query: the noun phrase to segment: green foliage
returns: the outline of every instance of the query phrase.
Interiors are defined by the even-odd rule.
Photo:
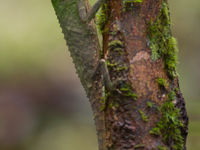
[[[150,22],[150,25],[148,31],[150,43],[150,48],[152,53],[151,55],[151,59],[154,61],[162,57],[164,59],[165,67],[170,77],[172,77],[172,78],[176,76],[177,55],[178,49],[176,45],[177,45],[176,39],[173,36],[172,38],[170,27],[170,20],[169,16],[168,7],[167,3],[164,2],[162,6],[160,14],[156,20],[155,22]]]
[[[146,116],[146,114],[141,110],[139,110],[139,112],[143,120],[143,121],[148,122],[148,116]]]

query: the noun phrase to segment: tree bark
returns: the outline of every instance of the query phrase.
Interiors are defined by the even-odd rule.
[[[52,0],[70,51],[82,83],[90,100],[94,114],[96,123],[99,142],[99,150],[133,150],[137,149],[152,150],[186,150],[186,145],[188,119],[185,107],[185,103],[179,87],[178,76],[176,72],[177,54],[176,40],[172,36],[170,26],[170,19],[167,0],[106,0],[102,7],[101,14],[98,20],[103,37],[103,56],[101,56],[95,28],[94,24],[90,24],[92,35],[87,36],[88,39],[80,38],[87,49],[87,56],[81,48],[85,46],[72,42],[72,38],[77,38],[78,34],[72,34],[72,32],[66,28],[67,20],[74,19],[68,15],[69,12],[61,6],[70,1],[68,0]],[[111,81],[115,85],[113,90],[106,89],[103,83],[102,76],[99,71],[94,79],[88,72],[94,70],[98,63],[101,57],[106,60]],[[74,47],[78,47],[79,50],[75,52]],[[70,0],[76,3],[78,0]],[[88,29],[82,28],[83,32]],[[62,12],[61,15],[57,12]]]
[[[159,0],[146,0],[134,2],[129,2],[118,0],[107,0],[105,13],[107,17],[107,21],[104,26],[103,31],[104,56],[110,65],[109,70],[112,82],[122,81],[117,88],[121,91],[121,95],[115,92],[109,94],[107,99],[109,107],[105,111],[107,145],[108,149],[119,150],[146,149],[175,149],[179,150],[186,149],[185,145],[186,141],[188,120],[185,108],[185,103],[179,88],[178,79],[175,68],[176,64],[176,52],[177,50],[175,40],[171,35],[169,14],[167,1]],[[135,93],[137,98],[132,98]]]

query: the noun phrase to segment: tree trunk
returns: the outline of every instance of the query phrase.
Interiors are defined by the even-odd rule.
[[[187,115],[184,100],[181,94],[178,83],[178,78],[176,72],[176,53],[177,51],[175,39],[172,37],[170,29],[170,21],[167,1],[157,0],[131,1],[107,0],[104,8],[104,12],[107,19],[103,27],[104,57],[108,62],[110,75],[113,82],[122,81],[117,87],[120,92],[109,93],[107,105],[109,106],[105,111],[107,146],[110,149],[116,150],[149,149],[174,149],[181,150],[185,149],[185,145],[187,133]]]
[[[103,56],[100,55],[99,45],[97,41],[97,36],[94,24],[90,24],[92,35],[86,35],[87,41],[82,37],[76,40],[82,40],[83,45],[77,45],[77,42],[72,42],[72,38],[77,38],[80,34],[76,34],[66,27],[67,22],[74,19],[73,14],[62,7],[73,1],[77,4],[77,0],[52,0],[66,40],[82,83],[90,100],[93,110],[96,122],[99,144],[99,150],[133,150],[137,149],[152,150],[168,150],[185,150],[188,120],[184,100],[180,91],[177,73],[176,74],[177,53],[176,40],[172,36],[170,28],[170,19],[167,0],[107,0],[103,5],[98,21],[103,37]],[[115,83],[115,90],[105,89],[102,78],[99,72],[94,79],[88,72],[94,70],[98,63],[101,57],[103,57],[106,61],[112,83]],[[83,33],[88,28],[80,27]],[[75,47],[81,49],[76,51]],[[84,47],[87,49],[83,52]]]

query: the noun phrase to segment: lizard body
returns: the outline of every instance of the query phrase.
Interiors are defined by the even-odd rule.
[[[90,89],[91,85],[91,81],[90,81],[93,74],[94,69],[98,63],[99,59],[99,54],[100,48],[98,40],[95,29],[93,28],[93,24],[92,22],[88,23],[84,22],[82,19],[86,14],[85,10],[80,8],[80,4],[81,2],[81,5],[85,5],[84,1],[76,0],[52,0],[52,3],[56,12],[59,21],[65,38],[67,42],[68,48],[72,57],[78,74],[85,89],[87,94],[89,93],[88,89]],[[81,6],[83,8],[87,7],[85,6]]]
[[[98,136],[99,150],[106,150],[105,142],[103,137],[105,137],[105,131],[104,112],[100,111],[101,105],[100,100],[103,94],[104,96],[103,90],[104,84],[103,86],[101,75],[95,73],[100,63],[100,47],[98,38],[94,23],[91,19],[95,16],[95,14],[98,10],[103,0],[99,0],[89,12],[87,1],[83,0],[51,0],[61,27],[66,41],[67,41],[68,49],[69,50],[74,63],[78,75],[89,99],[93,110],[96,127],[97,132]],[[96,76],[94,81],[94,73]]]

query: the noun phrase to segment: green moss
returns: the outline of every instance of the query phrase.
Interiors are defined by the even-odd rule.
[[[125,96],[130,97],[134,100],[136,100],[138,97],[138,95],[134,93],[130,85],[126,84],[125,84],[118,90],[120,90],[122,95]]]
[[[129,97],[130,97],[134,100],[136,100],[138,97],[138,95],[134,93],[130,92],[127,93],[122,95]]]
[[[172,92],[169,92],[168,96],[168,100],[173,101],[175,98],[176,97],[176,93],[174,91],[170,91]]]
[[[123,66],[121,67],[117,67],[116,70],[118,71],[127,70],[129,68],[127,66]]]
[[[163,3],[160,14],[156,20],[155,22],[150,22],[149,29],[148,27],[148,32],[150,43],[151,55],[151,59],[154,61],[159,60],[157,59],[162,58],[164,59],[165,67],[170,77],[174,78],[177,74],[176,75],[177,56],[178,49],[176,45],[177,45],[176,39],[173,36],[172,38],[170,27],[170,21],[168,7],[167,3],[163,2]]]
[[[144,1],[142,0],[125,0],[122,2],[127,3],[142,3]]]
[[[148,108],[152,108],[154,105],[155,104],[149,101],[146,103],[146,104]]]
[[[114,103],[112,101],[109,105],[110,108],[113,108],[114,107]]]
[[[148,122],[148,116],[146,116],[144,112],[141,110],[139,110],[139,112],[141,116],[143,121]]]
[[[118,108],[119,107],[119,103],[115,103],[115,107]]]
[[[159,145],[158,148],[158,150],[167,150],[167,147]]]
[[[163,78],[157,78],[157,80],[156,80],[159,85],[160,86],[166,88],[168,85],[167,81]]]
[[[112,50],[122,53],[123,51],[124,50],[120,47],[117,47]]]
[[[155,39],[153,40],[152,38],[150,46],[151,52],[151,59],[154,61],[160,58],[160,53],[158,52],[159,48],[157,44],[153,44],[157,42],[156,41]]]
[[[109,107],[112,108],[118,108],[119,107],[119,103],[115,102],[117,101],[111,100],[113,101],[109,103]],[[105,110],[105,109],[104,108],[104,110]]]
[[[116,63],[112,63],[107,60],[106,63],[108,67],[115,67],[119,64],[115,62]]]
[[[141,3],[144,1],[142,0],[123,0],[123,11],[131,10],[131,8],[134,4],[135,3]]]
[[[122,41],[118,40],[114,40],[112,41],[108,44],[108,45],[110,49],[117,52],[121,55],[125,54],[124,53],[123,49],[124,45],[124,43]]]
[[[111,41],[108,45],[110,49],[114,49],[117,48],[125,46],[124,45],[122,41],[118,40],[115,40]]]
[[[175,88],[174,91],[177,92],[180,90],[177,88]]]
[[[163,140],[166,144],[169,143],[173,143],[173,145],[171,147],[172,150],[182,150],[184,145],[183,137],[182,137],[180,128],[183,127],[183,124],[180,119],[180,113],[179,109],[175,107],[172,101],[175,99],[175,92],[173,91],[168,94],[168,99],[160,108],[161,114],[162,112],[162,117],[161,117],[159,122],[155,125],[157,126],[151,129],[150,134],[155,135],[161,135]]]
[[[175,108],[174,104],[170,101],[169,101],[165,103],[164,103],[161,109],[161,110],[163,114],[162,115],[161,121],[159,125],[162,126],[161,130],[164,142],[165,140],[166,142],[166,143],[170,141],[174,141],[174,144],[172,148],[175,150],[182,150],[183,148],[183,137],[181,135],[180,127],[184,126],[179,118],[180,114],[179,109]]]
[[[107,22],[108,18],[108,10],[109,10],[107,5],[105,2],[97,13],[96,18],[97,18],[97,22],[98,30],[101,32],[99,33],[103,33],[107,31],[106,30],[105,26]]]
[[[157,136],[161,134],[160,128],[156,127],[155,127],[151,129],[149,133],[153,135],[156,135]]]
[[[175,77],[176,75],[176,66],[178,61],[177,60],[177,55],[178,51],[176,39],[173,37],[172,37],[168,39],[168,49],[167,53],[165,57],[165,65],[167,69],[170,76]]]

